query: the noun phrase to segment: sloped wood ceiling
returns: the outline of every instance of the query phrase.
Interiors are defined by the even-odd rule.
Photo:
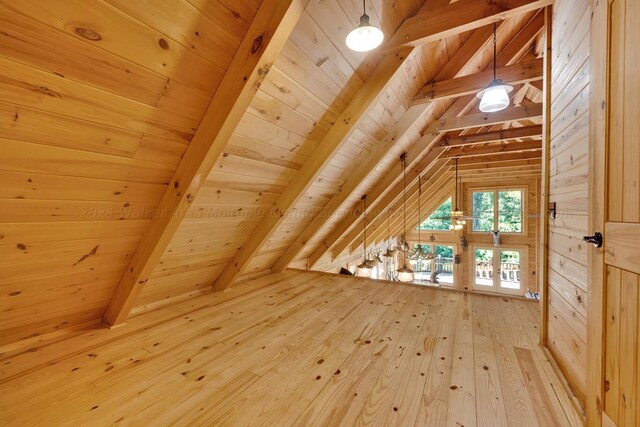
[[[158,2],[135,0],[54,0],[43,2],[17,0],[0,4],[0,175],[0,345],[62,329],[99,323],[132,256],[157,211],[158,204],[261,5],[261,0],[169,0]],[[228,277],[236,280],[292,265],[305,266],[311,257],[332,257],[330,250],[357,222],[353,216],[363,193],[379,191],[381,207],[395,202],[383,192],[397,187],[399,153],[410,151],[415,169],[422,172],[439,157],[425,157],[424,134],[457,100],[449,98],[427,103],[414,99],[427,83],[483,71],[491,61],[491,24],[495,16],[508,17],[498,27],[501,67],[537,58],[533,47],[541,25],[536,9],[551,2],[518,0],[488,6],[491,12],[474,27],[461,26],[452,34],[414,49],[371,103],[328,160],[285,212],[274,212],[274,206],[289,187],[296,186],[304,166],[324,152],[324,139],[357,99],[362,88],[378,74],[384,48],[363,55],[349,50],[343,41],[361,15],[361,0],[307,0],[307,6],[219,157],[136,300],[134,312],[211,289],[226,268]],[[447,0],[367,1],[367,12],[390,39],[404,21],[420,11],[447,7]],[[245,262],[237,262],[269,215],[281,215]],[[529,82],[515,86],[523,108],[538,102],[539,90]],[[540,122],[533,119],[484,127],[470,132],[455,128],[448,137]],[[347,248],[359,235],[354,234],[342,247]],[[507,13],[511,7],[522,8],[513,16]],[[470,112],[461,107],[454,116]],[[461,9],[471,1],[457,1]],[[333,243],[322,245],[333,234]]]
[[[171,177],[261,3],[257,0],[177,1],[156,2],[108,0],[100,1],[67,0],[39,2],[25,0],[0,3],[0,100],[1,117],[0,166],[1,181],[0,228],[0,342],[4,343],[87,322],[98,322]]]
[[[186,293],[209,289],[267,215],[275,215],[273,205],[318,147],[320,142],[350,103],[374,70],[382,55],[380,51],[367,55],[351,52],[343,41],[361,13],[361,1],[349,1],[311,1],[274,64],[209,177],[202,191],[194,200],[190,217],[185,218],[139,298],[140,306]],[[414,57],[400,70],[395,88],[382,95],[383,101],[368,114],[365,127],[357,129],[265,244],[242,272],[243,276],[268,273],[272,264],[311,217],[327,202],[384,132],[384,126],[392,125],[398,105],[406,104],[426,79],[418,57]],[[385,33],[392,34],[405,17],[413,15],[421,6],[421,1],[383,2],[369,6],[369,13],[375,22],[381,22]]]

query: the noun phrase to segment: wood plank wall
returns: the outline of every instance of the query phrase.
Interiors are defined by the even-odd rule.
[[[17,0],[0,4],[0,199],[0,345],[65,328],[98,321],[163,192],[259,6],[261,0],[173,0],[149,3],[118,0],[92,1],[74,0],[37,2]]]
[[[556,203],[557,215],[555,220],[549,218],[548,243],[548,284],[547,345],[580,401],[584,405],[586,385],[587,293],[587,249],[581,237],[588,234],[588,182],[589,56],[590,4],[588,0],[559,0],[555,3],[552,28],[551,129],[549,180],[549,200]]]

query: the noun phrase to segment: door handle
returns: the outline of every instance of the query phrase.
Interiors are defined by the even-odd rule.
[[[599,232],[595,232],[594,235],[590,236],[584,236],[583,239],[585,242],[593,244],[595,248],[601,248],[603,245],[603,237],[601,233]]]

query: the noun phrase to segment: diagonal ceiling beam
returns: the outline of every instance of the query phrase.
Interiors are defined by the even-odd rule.
[[[123,323],[190,206],[258,89],[304,10],[309,0],[264,0],[251,24],[185,153],[158,206],[159,215],[153,218],[150,225],[139,243],[118,284],[114,294],[103,316],[103,321],[110,326]]]
[[[375,104],[394,76],[414,51],[415,47],[407,47],[393,52],[384,56],[372,74],[360,89],[358,93],[329,130],[310,157],[276,201],[270,211],[275,213],[264,218],[258,225],[251,236],[240,249],[216,281],[214,289],[221,290],[227,288],[243,270],[251,259],[255,256],[284,219],[287,211],[292,208],[316,179],[322,170],[358,125],[361,119],[373,104]],[[420,11],[425,11],[426,4]]]
[[[396,184],[391,187],[383,187],[375,186],[367,195],[367,199],[375,196],[377,203],[370,210],[367,215],[370,219],[371,223],[379,219],[381,214],[392,204],[402,200],[403,183],[401,179]],[[407,170],[407,177],[408,187],[412,186],[417,177],[423,175],[427,179],[443,167],[447,163],[447,159],[440,159],[443,149],[434,149],[427,154],[420,162],[411,169]],[[361,227],[361,221],[354,221],[351,228],[345,234],[336,244],[332,250],[334,258],[344,250],[348,245],[359,237],[363,231]],[[319,246],[310,256],[309,262],[317,262],[316,257],[320,257],[326,250]],[[359,215],[354,217],[357,220],[361,219]],[[363,242],[359,239],[358,244]]]
[[[544,15],[539,13],[530,20],[518,34],[512,38],[511,42],[498,53],[497,66],[505,66],[517,62],[526,52],[541,30],[544,24]],[[330,248],[350,230],[352,230],[348,237],[342,240],[340,244],[343,249],[350,243],[343,240],[354,239],[360,234],[358,225],[360,218],[359,207],[354,207],[350,212],[316,247],[309,256],[308,264],[312,267],[320,258]],[[389,192],[393,185],[397,186],[402,169],[398,164],[388,172],[366,196],[371,206],[377,205],[377,200]],[[412,166],[417,160],[421,158],[442,135],[434,130],[438,123],[433,123],[425,133],[424,137],[414,144],[407,154],[408,164]],[[456,100],[440,118],[444,119],[457,116],[466,112],[474,105],[475,96],[465,96]],[[416,175],[423,172],[425,165],[421,171],[415,171]]]
[[[408,223],[406,239],[410,242],[417,242],[418,238],[418,232],[417,228],[421,224],[434,213],[436,209],[440,207],[449,197],[453,197],[455,190],[451,180],[445,191],[434,193],[428,198],[423,198],[421,205],[421,218],[419,221],[417,215],[412,215],[412,221]],[[430,242],[429,236],[433,234],[435,230],[421,230],[420,240],[424,244]],[[397,229],[395,232],[395,236],[399,236],[401,234]]]
[[[376,167],[386,156],[393,146],[395,142],[399,140],[412,128],[414,124],[427,110],[426,106],[415,106],[409,108],[387,134],[375,152],[371,153],[364,162],[360,164],[338,191],[297,237],[294,241],[273,265],[272,271],[282,271],[302,250],[308,241],[312,239],[334,213],[336,213],[356,190],[361,183]]]
[[[457,97],[465,95],[474,94],[487,87],[493,80],[493,70],[488,70],[482,72],[446,80],[434,81],[423,86],[410,103],[414,105],[427,103],[439,99],[443,99]],[[497,75],[503,83],[513,85],[527,83],[543,79],[543,59],[536,59],[531,61],[518,63],[497,69]]]
[[[404,227],[404,210],[402,197],[392,203],[385,211],[394,212],[389,215],[381,215],[373,222],[368,226],[370,237],[367,241],[372,244],[385,240],[388,236],[388,228],[391,232],[391,236],[401,234]],[[443,192],[452,192],[454,187],[450,163],[446,162],[438,165],[434,168],[429,176],[423,174],[422,181],[421,214],[425,213],[424,206],[427,201],[441,196]],[[408,188],[407,197],[407,221],[408,229],[412,222],[416,221],[417,215],[417,207],[419,199],[418,194],[418,184],[417,182]],[[350,248],[351,252],[361,247],[361,242],[354,242]]]
[[[489,179],[495,172],[508,174],[522,171],[526,174],[531,172],[531,176],[540,175],[539,165],[541,161],[540,152],[535,153],[531,152],[522,158],[523,153],[516,153],[519,155],[512,158],[513,154],[503,154],[496,158],[497,163],[487,164],[486,161],[478,163],[476,159],[471,160],[475,163],[460,167],[461,177],[463,181],[480,173]],[[424,220],[444,199],[448,195],[452,195],[454,189],[453,168],[453,163],[449,162],[437,175],[442,175],[440,182],[444,180],[446,184],[441,184],[437,187],[428,187],[429,182],[423,178],[423,192],[420,213]],[[410,231],[416,229],[418,222],[418,186],[415,184],[407,190],[407,229]],[[391,236],[398,236],[403,234],[402,214],[402,200],[398,200],[393,208],[396,214],[391,216],[390,226]],[[374,230],[369,233],[371,237],[371,244],[377,243],[383,240],[387,233],[386,228],[382,231],[385,236],[380,236],[381,230]],[[350,251],[358,250],[362,245],[354,242],[350,247]],[[440,203],[433,202],[437,198]],[[458,162],[463,163],[467,158]]]
[[[540,157],[540,151],[522,151],[525,150],[540,150],[542,146],[542,141],[531,141],[527,142],[518,142],[512,144],[500,144],[483,150],[493,155],[489,164],[486,156],[481,162],[484,167],[495,167],[494,163],[526,159],[535,159]],[[401,181],[385,198],[390,199],[396,199],[391,202],[397,204],[402,202],[402,198],[398,196],[403,190]],[[439,161],[446,161],[454,157],[458,157],[460,153],[450,150],[448,150],[441,155]],[[417,183],[412,182],[407,188],[407,194],[408,200],[416,196],[417,192]],[[420,172],[420,167],[418,166],[411,171],[408,176],[420,175],[425,179],[431,179],[431,174]],[[359,238],[361,230],[354,228],[351,233],[353,235],[358,234],[351,245],[351,248],[360,246],[362,242]],[[345,248],[338,244],[333,251],[333,255],[337,257]],[[375,212],[380,212],[379,209],[368,214],[371,218]],[[344,242],[352,237],[348,235]],[[514,155],[513,151],[521,151]],[[460,163],[465,164],[465,158]],[[410,205],[407,208],[408,212],[411,208]],[[475,154],[475,150],[469,152]],[[386,206],[383,202],[380,206]]]
[[[312,239],[334,213],[340,210],[344,204],[358,188],[362,182],[378,165],[388,154],[396,142],[400,140],[414,125],[416,121],[424,115],[427,110],[427,105],[410,106],[383,139],[375,152],[368,156],[333,197],[305,228],[275,263],[272,269],[276,271],[282,271],[302,250],[308,241]],[[445,79],[456,76],[460,72],[480,54],[483,46],[489,41],[492,35],[492,26],[476,29],[463,45],[437,75],[435,79]]]
[[[405,46],[417,46],[444,38],[459,33],[472,30],[512,16],[542,8],[552,3],[552,0],[523,0],[497,1],[461,0],[425,13],[420,13],[412,18],[405,20],[399,29],[389,41],[385,48],[386,52]]]
[[[441,141],[441,145],[450,147],[463,146],[472,144],[498,142],[522,138],[540,137],[542,134],[542,125],[534,125],[531,126],[511,128],[475,134],[448,137],[446,135]]]
[[[449,119],[444,119],[434,122],[425,132],[425,136],[413,147],[419,147],[420,152],[423,146],[432,146],[444,132],[451,130],[462,129],[506,122],[513,120],[539,116],[543,113],[541,104],[535,104],[526,106],[509,108],[497,113],[485,114],[487,113],[476,113],[458,117],[454,116]],[[338,242],[332,251],[334,255],[340,254],[349,244],[359,236],[362,230],[354,228],[347,235]],[[403,191],[401,179],[388,194],[396,197]],[[425,170],[415,167],[410,171],[411,183]],[[441,151],[442,147],[433,147],[430,152],[435,154],[437,151]],[[375,213],[381,211],[378,209],[368,216],[374,217]],[[416,153],[414,156],[420,155],[422,153]]]

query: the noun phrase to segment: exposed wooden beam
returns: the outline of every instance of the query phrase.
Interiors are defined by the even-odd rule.
[[[514,182],[511,178],[518,179],[528,179],[540,178],[540,156],[529,159],[507,159],[510,154],[500,156],[501,161],[492,164],[488,167],[464,170],[460,177],[463,182],[486,181],[494,179],[500,179],[509,182]],[[449,177],[444,183],[435,188],[424,189],[428,187],[423,183],[423,194],[420,213],[423,219],[439,206],[447,194],[452,195],[454,189],[453,170],[453,163],[449,162],[438,174],[442,179]],[[418,222],[417,196],[418,188],[415,184],[407,190],[407,230],[414,230]],[[402,217],[397,213],[402,211],[402,200],[397,200],[393,208],[396,215],[391,215],[390,222],[391,236],[397,236],[402,234],[403,230]],[[371,223],[367,241],[371,240],[372,244],[382,241],[380,231],[384,232],[386,237],[386,230],[374,229]],[[361,240],[355,240],[350,247],[351,252],[361,246]],[[440,203],[432,201],[439,198]],[[470,168],[478,165],[471,165]]]
[[[378,203],[373,207],[368,214],[371,222],[377,220],[387,207],[400,199],[403,191],[403,183],[401,179],[393,185],[393,180],[389,179],[392,183],[386,187],[376,187],[367,194],[369,200],[374,194]],[[412,185],[418,176],[424,175],[428,176],[441,168],[448,161],[445,159],[440,159],[443,149],[433,149],[416,165],[407,171],[407,178],[408,186]],[[349,244],[360,236],[362,232],[359,221],[352,221],[348,226],[348,230],[338,236],[337,242],[333,247],[332,252],[334,257],[341,253]],[[315,263],[322,254],[320,249],[316,249],[310,256],[309,263]],[[351,218],[347,217],[346,219],[359,219],[359,215]],[[387,179],[382,181],[386,183]]]
[[[487,143],[504,141],[522,138],[541,137],[542,135],[542,125],[532,125],[534,126],[519,127],[481,133],[449,137],[446,136],[440,141],[442,146],[454,147],[482,143]]]
[[[450,158],[458,157],[483,156],[485,161],[491,160],[484,157],[484,156],[510,152],[536,150],[540,150],[542,146],[542,142],[539,140],[532,140],[534,141],[513,142],[493,144],[483,147],[465,146],[450,150],[443,156]]]
[[[497,20],[502,20],[515,15],[539,9],[552,3],[552,0],[512,0],[508,2],[499,1],[460,0],[454,3],[424,13],[420,13],[412,18],[405,20],[399,29],[389,41],[385,48],[387,51],[399,48],[403,46],[417,46],[481,27],[492,23]]]
[[[510,108],[497,113],[488,114],[484,113],[476,113],[458,117],[454,116],[449,119],[443,119],[435,122],[426,130],[424,135],[416,145],[416,153],[410,152],[408,156],[409,161],[421,155],[425,147],[431,146],[447,131],[475,127],[540,116],[542,111],[541,106],[536,104]],[[387,175],[377,187],[372,194],[367,195],[369,200],[377,200],[378,194],[393,186],[389,193],[394,199],[402,190],[400,181],[393,185],[395,180],[393,175]],[[353,227],[336,245],[332,252],[336,255],[340,253],[355,239],[360,235],[361,230]],[[309,261],[310,265],[314,264],[330,246],[326,238],[310,256]],[[339,226],[331,233],[343,235],[347,230],[343,227],[348,229],[354,221]],[[426,169],[422,165],[411,169],[412,178],[418,176]],[[441,153],[437,149],[442,147],[431,147],[432,157],[427,159],[434,160]],[[353,212],[344,222],[358,218],[357,212]],[[375,220],[375,211],[368,215]],[[383,203],[390,202],[387,197]],[[377,209],[378,214],[381,209]]]
[[[439,99],[443,99],[462,96],[476,93],[485,88],[493,81],[493,70],[489,70],[447,80],[434,81],[425,85],[412,100],[412,105],[427,103]],[[506,84],[523,84],[543,79],[543,59],[535,59],[534,61],[522,62],[497,69],[497,76]]]
[[[103,316],[103,321],[110,326],[123,323],[198,192],[240,120],[304,10],[309,0],[264,0],[251,24],[185,153],[158,206],[159,215],[153,218],[130,261]]]
[[[341,188],[305,228],[272,267],[273,271],[281,271],[292,261],[323,226],[333,213],[339,210],[351,195],[355,192],[362,182],[378,165],[387,155],[396,142],[406,134],[414,125],[417,120],[424,115],[427,109],[426,105],[410,106],[403,115],[383,139],[375,152],[371,153],[364,162],[362,162]],[[447,64],[438,74],[436,78],[443,79],[454,77],[481,53],[482,48],[490,39],[492,35],[492,26],[487,26],[476,30],[453,56]]]
[[[391,80],[415,49],[407,48],[384,56],[370,77],[360,89],[352,101],[329,130],[312,154],[276,201],[269,212],[274,212],[266,217],[258,225],[251,235],[221,274],[214,285],[214,289],[221,290],[227,288],[236,278],[284,219],[286,214],[304,194],[356,127],[361,119],[369,109],[378,99]]]
[[[402,138],[405,134],[423,114],[426,110],[425,106],[413,106],[408,109],[394,126],[387,134],[375,152],[370,154],[366,160],[358,166],[356,170],[340,188],[337,192],[307,226],[274,264],[272,268],[273,271],[283,271],[287,266],[304,247],[309,240],[315,235],[332,215],[339,210],[343,204],[356,190],[361,183],[387,154],[395,142]]]
[[[479,163],[467,164],[458,167],[459,173],[461,175],[466,175],[466,172],[493,171],[500,169],[504,172],[513,169],[523,167],[539,167],[541,164],[541,157],[539,155],[533,158],[528,158],[512,160],[505,160],[501,162],[496,162],[496,164],[490,164],[486,162]]]
[[[429,176],[423,176],[421,207],[434,198],[438,198],[448,191],[452,192],[454,188],[452,170],[448,162],[443,163],[441,162],[433,168]],[[389,211],[392,212],[387,219],[387,215],[380,215],[376,220],[369,224],[368,233],[372,243],[378,242],[384,240],[387,236],[387,220],[389,223],[389,227],[392,236],[401,234],[404,226],[403,221],[404,210],[403,199],[398,199],[386,208],[385,212]],[[407,210],[407,228],[410,229],[410,224],[416,221],[417,216],[418,194],[418,185],[416,181],[411,187],[408,187],[406,208]],[[351,252],[363,243],[359,240],[355,240],[350,247]]]
[[[343,249],[350,243],[349,239],[353,240],[360,234],[358,225],[360,216],[358,208],[354,207],[346,217],[338,223],[336,227],[329,233],[323,239],[309,255],[308,264],[312,267],[328,249],[332,248],[340,240],[339,244]],[[541,14],[536,14],[516,36],[512,38],[510,43],[498,53],[497,66],[505,66],[516,62],[524,55],[543,27],[545,17]],[[386,196],[381,202],[383,196],[392,192],[393,187],[397,188],[402,171],[398,163],[374,186],[372,190],[367,192],[367,197],[371,207],[375,207],[378,203],[391,203]],[[443,134],[439,133],[435,137],[433,133],[437,125],[437,121],[430,125],[425,134],[407,153],[408,162],[412,167],[420,158],[421,160]],[[475,96],[466,96],[457,99],[440,118],[445,119],[454,117],[467,112],[476,102]],[[421,164],[422,170],[416,173],[422,173],[426,166]],[[371,218],[375,221],[375,212]],[[384,209],[376,209],[378,213]]]
[[[495,113],[484,113],[480,112],[457,117],[452,117],[438,121],[434,127],[433,132],[437,133],[476,127],[486,126],[513,121],[524,120],[542,117],[542,104],[528,104],[516,107],[511,107]]]
[[[459,161],[459,171],[464,181],[467,177],[482,176],[487,178],[490,174],[499,173],[526,172],[539,177],[540,173],[539,165],[540,159],[540,151],[530,151],[521,153],[503,153],[493,156],[489,163],[486,157],[475,157],[464,158]],[[435,173],[422,175],[423,180],[422,215],[431,208],[431,204],[425,204],[425,200],[430,201],[443,195],[439,193],[447,184],[452,193],[454,186],[454,182],[452,174],[453,168],[451,160],[447,158],[447,162]],[[418,182],[407,187],[406,204],[408,223],[408,228],[410,231],[417,220]],[[403,199],[398,199],[393,202],[393,206],[387,208],[396,213],[390,216],[390,227],[393,235],[402,234],[402,217],[398,216],[398,212],[403,210]],[[386,229],[380,231],[380,227],[386,227],[386,216],[382,215],[368,225],[368,241],[373,244],[382,240],[380,233],[386,233]],[[362,241],[358,239],[349,245],[350,251],[361,247]],[[434,183],[439,183],[437,187],[433,187]]]
[[[429,199],[423,197],[420,204],[420,212],[418,212],[418,205],[417,200],[407,212],[407,239],[411,240],[410,236],[416,229],[419,223],[423,222],[431,213],[441,205],[444,200],[453,196],[454,192],[453,180],[450,178],[445,182],[440,182],[437,188],[432,191]],[[383,242],[385,236],[389,234],[392,238],[399,238],[405,234],[404,225],[402,218],[399,214],[393,221],[388,234],[385,230],[379,230],[375,237],[375,243]],[[423,244],[428,240],[428,232],[423,231],[421,237]],[[418,220],[419,214],[422,219],[421,221]]]
[[[417,240],[417,227],[427,218],[447,199],[454,196],[455,186],[451,177],[448,182],[436,189],[436,192],[429,194],[429,197],[422,197],[420,205],[420,216],[418,216],[417,207],[417,202],[410,213],[411,221],[408,222],[407,231],[407,239],[411,240],[413,232],[415,232]],[[428,236],[428,231],[422,230],[421,237],[423,244]],[[400,231],[404,234],[404,229]]]

